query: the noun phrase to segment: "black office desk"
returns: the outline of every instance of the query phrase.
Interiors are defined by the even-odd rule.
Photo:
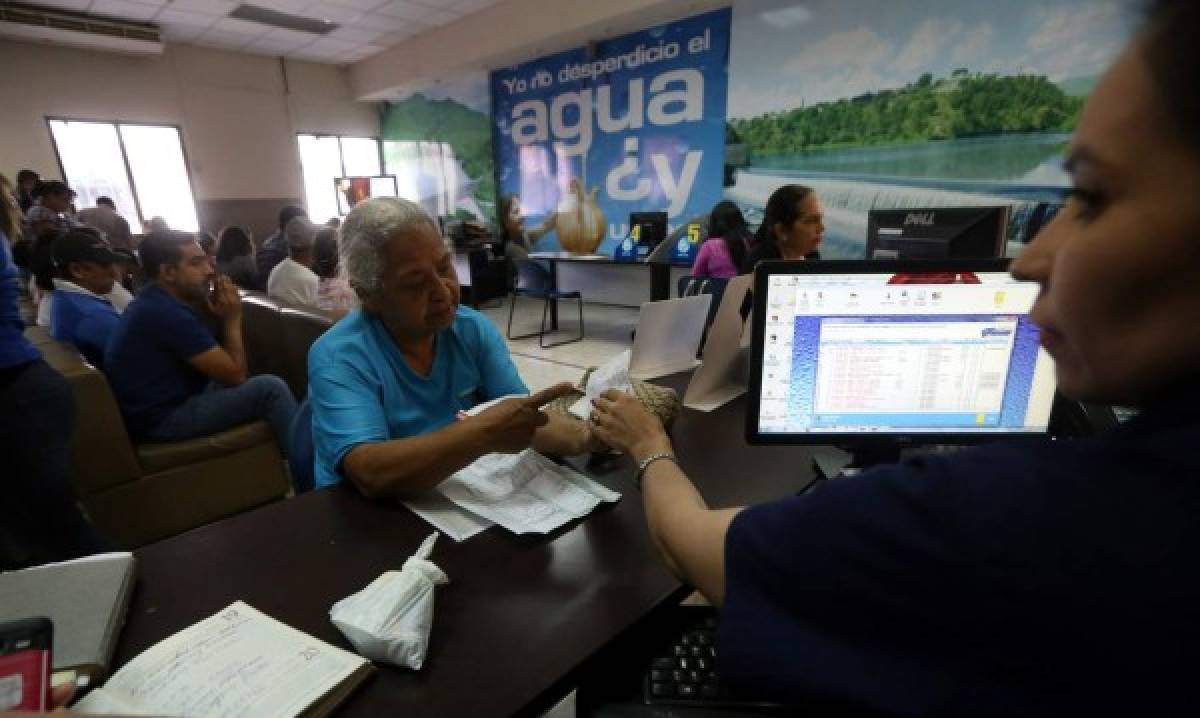
[[[498,716],[545,711],[571,688],[577,669],[600,648],[658,608],[678,601],[687,591],[665,569],[648,535],[639,496],[632,487],[632,463],[622,456],[596,478],[624,494],[622,500],[547,536],[515,536],[497,526],[460,544],[441,536],[432,558],[450,576],[450,585],[437,588],[434,625],[428,658],[420,673],[384,665],[343,707],[342,715]],[[290,625],[341,647],[351,647],[328,620],[328,609],[337,600],[362,588],[384,571],[398,568],[433,529],[402,506],[369,502],[347,486],[312,492],[136,550],[138,583],[116,658],[118,667],[149,646],[239,599]],[[673,431],[682,464],[708,500],[719,507],[766,500],[796,492],[810,480],[809,450],[792,447],[749,448],[741,437],[741,399],[709,414],[684,409]],[[676,375],[662,382],[682,392],[688,377]]]

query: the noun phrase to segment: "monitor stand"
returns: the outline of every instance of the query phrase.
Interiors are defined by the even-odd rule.
[[[853,476],[874,465],[895,463],[901,460],[901,449],[899,444],[883,443],[875,443],[850,446],[843,448],[829,446],[816,448],[813,455],[813,467],[818,479],[829,479]]]

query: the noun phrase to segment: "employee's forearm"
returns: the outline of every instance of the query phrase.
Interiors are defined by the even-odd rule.
[[[724,596],[724,542],[729,523],[740,509],[712,510],[675,461],[659,460],[648,465],[642,480],[643,498],[649,529],[667,564],[676,575],[699,590],[714,605],[722,605]],[[633,458],[639,461],[660,451],[635,452]],[[660,453],[669,453],[672,449],[667,442]]]
[[[416,496],[433,488],[453,474],[489,451],[484,438],[465,422],[457,422],[440,430],[419,436],[357,446],[344,458],[343,467],[346,474],[368,498],[390,497],[401,498]]]
[[[225,319],[223,323],[223,347],[239,368],[243,377],[248,376],[248,368],[244,348],[243,328],[241,316]]]

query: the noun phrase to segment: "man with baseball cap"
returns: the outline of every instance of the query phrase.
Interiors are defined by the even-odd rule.
[[[78,227],[68,231],[54,241],[52,253],[57,276],[54,280],[55,287],[50,326],[52,336],[58,340],[74,344],[89,362],[102,370],[105,350],[109,339],[119,320],[119,314],[106,295],[113,291],[114,279],[113,265],[119,259],[96,229],[89,227]]]

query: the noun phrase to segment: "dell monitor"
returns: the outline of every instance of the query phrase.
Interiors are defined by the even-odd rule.
[[[952,207],[869,210],[866,249],[866,259],[901,259],[996,258],[1005,256],[1006,234],[1010,212],[1009,206],[988,207]]]
[[[1016,280],[1007,273],[1007,260],[944,260],[917,262],[851,261],[775,261],[760,263],[755,272],[751,371],[746,418],[747,441],[757,444],[780,443],[839,445],[855,453],[858,464],[897,459],[901,449],[911,445],[971,443],[991,438],[1046,437],[1056,388],[1053,361],[1039,344],[1039,331],[1028,316],[1039,289],[1036,283]]]

